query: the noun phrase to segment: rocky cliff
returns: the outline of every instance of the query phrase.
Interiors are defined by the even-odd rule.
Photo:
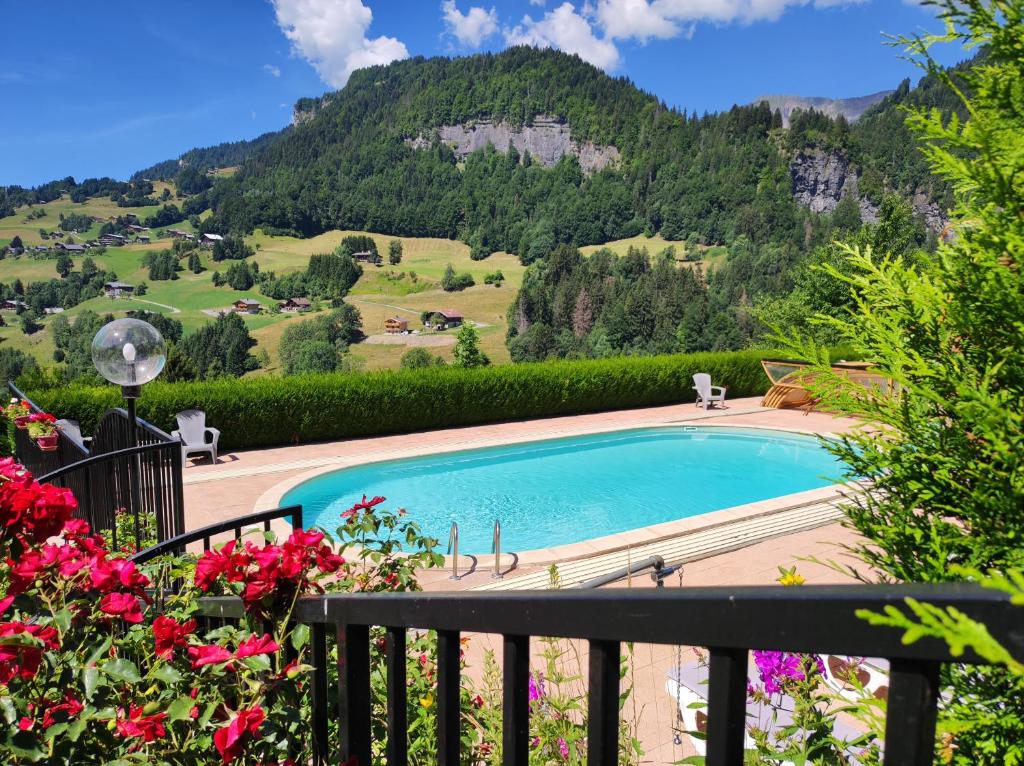
[[[835,118],[842,115],[850,122],[854,122],[870,107],[880,102],[894,91],[886,90],[865,96],[842,99],[819,97],[806,97],[786,95],[765,95],[754,100],[754,105],[766,100],[772,110],[779,109],[782,115],[784,127],[788,127],[792,111],[813,109]]]
[[[452,147],[458,157],[462,159],[472,152],[492,146],[499,151],[505,152],[510,144],[522,154],[529,153],[534,160],[546,167],[551,167],[567,154],[577,156],[583,170],[588,174],[617,164],[621,155],[616,147],[576,141],[571,135],[569,126],[552,117],[540,115],[533,119],[532,124],[521,127],[515,127],[503,122],[483,120],[457,125],[444,125],[405,141],[415,149],[422,149],[430,146],[435,137]]]
[[[798,152],[791,161],[790,168],[793,197],[814,212],[823,213],[832,213],[841,199],[848,194],[858,200],[862,220],[866,223],[878,222],[878,205],[859,192],[859,172],[843,154],[815,149]],[[947,224],[949,220],[941,208],[929,199],[922,190],[913,195],[911,202],[916,214],[923,219],[928,229],[939,233]]]

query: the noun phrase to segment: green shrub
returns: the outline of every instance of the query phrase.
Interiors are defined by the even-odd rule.
[[[173,427],[176,412],[198,407],[206,412],[208,424],[222,429],[222,447],[237,449],[359,437],[693,401],[692,374],[708,371],[716,385],[728,385],[730,398],[764,394],[769,384],[759,360],[778,355],[767,350],[649,357],[625,357],[602,360],[560,361],[468,369],[447,367],[354,374],[297,375],[285,378],[224,379],[204,382],[154,383],[145,386],[139,404],[139,415],[169,432]],[[121,403],[119,390],[109,387],[69,387],[29,393],[41,407],[62,417],[77,419],[88,434],[105,411]]]

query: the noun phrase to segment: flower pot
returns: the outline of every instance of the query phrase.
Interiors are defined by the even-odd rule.
[[[20,429],[27,429],[30,415],[26,415],[15,417],[14,422],[15,426]]]
[[[56,451],[59,435],[60,434],[55,433],[37,437],[36,442],[40,450],[45,451]]]

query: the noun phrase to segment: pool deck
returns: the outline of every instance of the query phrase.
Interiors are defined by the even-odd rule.
[[[480,557],[473,572],[455,581],[446,569],[422,572],[421,581],[426,590],[547,588],[546,560],[561,560],[560,571],[569,583],[657,552],[670,561],[685,561],[681,575],[672,575],[665,586],[771,585],[779,575],[778,567],[797,565],[810,584],[850,583],[850,579],[831,567],[806,560],[849,562],[842,547],[857,542],[855,533],[842,527],[830,500],[835,491],[826,489],[710,514],[702,521],[688,520],[622,534],[619,543],[597,550],[590,541],[527,557],[501,581],[492,579],[487,557]],[[223,454],[216,466],[203,463],[185,469],[186,527],[192,528],[274,506],[288,488],[324,470],[384,460],[552,438],[608,432],[633,428],[693,424],[732,427],[760,427],[812,434],[842,433],[857,427],[858,422],[821,413],[761,408],[759,398],[727,401],[727,409],[704,412],[689,404],[526,421]],[[624,714],[635,722],[636,733],[645,750],[642,764],[670,764],[694,753],[688,744],[674,744],[677,709],[665,689],[668,673],[680,659],[673,646],[636,645],[633,650],[629,676],[635,690]],[[478,683],[484,650],[494,650],[501,665],[501,637],[473,634],[467,653],[470,679]],[[654,587],[649,576],[644,574],[610,587]],[[567,654],[583,663],[574,669],[586,668],[586,642],[574,642],[574,651]],[[540,645],[535,638],[531,645],[534,666],[538,667]],[[464,557],[463,572],[472,567],[469,557]],[[684,649],[683,660],[692,660],[692,650]],[[226,431],[230,424],[214,424]]]

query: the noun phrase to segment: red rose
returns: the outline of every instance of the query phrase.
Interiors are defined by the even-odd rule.
[[[277,652],[280,648],[270,635],[266,635],[259,637],[252,634],[249,638],[241,642],[235,654],[236,658],[240,659],[253,656]]]
[[[149,584],[149,580],[138,571],[134,562],[126,559],[112,559],[100,558],[95,561],[90,575],[93,587],[105,594],[115,589],[140,590]]]
[[[155,641],[155,654],[162,659],[169,660],[173,659],[175,646],[187,646],[187,636],[193,633],[196,627],[196,622],[193,618],[182,625],[172,618],[161,615],[155,619],[152,628]]]
[[[131,706],[128,716],[124,717],[124,709],[119,710],[120,716],[116,724],[117,731],[122,737],[142,738],[145,743],[150,743],[166,735],[166,731],[162,722],[168,717],[165,711],[148,716],[142,716],[144,708],[140,706]]]
[[[304,547],[316,547],[324,540],[324,534],[317,530],[306,530],[296,529],[289,537],[287,542],[296,545]]]
[[[228,764],[238,756],[243,750],[242,741],[245,734],[256,735],[260,726],[265,719],[265,713],[259,705],[247,710],[240,710],[236,716],[230,720],[228,724],[215,732],[213,736],[215,747],[221,755],[224,764]]]
[[[188,647],[188,653],[192,660],[192,667],[195,669],[208,665],[220,664],[229,662],[233,657],[232,653],[225,648],[218,645],[208,645],[204,646],[192,646]]]
[[[18,622],[0,623],[0,639],[10,638],[22,635],[26,636],[22,643],[0,642],[0,683],[7,684],[15,677],[28,680],[35,676],[41,663],[43,650],[47,649],[54,650],[59,648],[57,629],[48,626],[30,625]]]
[[[355,516],[361,511],[371,511],[375,506],[384,502],[386,498],[381,496],[376,496],[368,501],[364,494],[361,501],[355,504],[349,509],[342,513],[342,518],[350,518]]]
[[[195,585],[206,592],[222,574],[229,582],[238,582],[243,580],[250,560],[246,552],[240,551],[236,552],[236,541],[230,541],[217,550],[206,551],[196,564],[195,579]]]
[[[143,619],[139,598],[134,595],[117,591],[104,595],[100,602],[100,610],[106,614],[113,616],[119,616],[127,622],[133,624],[141,623]]]
[[[64,702],[54,705],[49,706],[44,713],[42,722],[45,729],[59,722],[54,718],[57,713],[64,713],[64,721],[69,721],[74,718],[84,710],[82,703],[73,695],[71,691],[65,691]]]

